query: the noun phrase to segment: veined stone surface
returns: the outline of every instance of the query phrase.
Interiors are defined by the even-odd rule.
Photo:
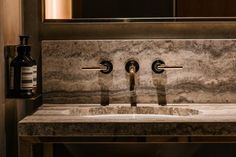
[[[136,84],[135,88],[137,96],[137,103],[157,103],[164,100],[168,103],[232,103],[236,102],[236,40],[201,40],[189,39],[185,40],[179,39],[173,39],[169,40],[161,39],[145,39],[141,40],[80,40],[70,41],[66,40],[42,41],[42,62],[43,84],[43,97],[44,103],[85,103],[87,104],[98,103],[108,99],[110,103],[130,103],[129,79],[129,75],[125,70],[125,63],[131,58],[139,61],[140,69],[136,75]],[[183,70],[168,70],[161,74],[156,74],[151,70],[152,63],[157,59],[161,59],[168,65],[172,66],[174,65],[183,66]],[[110,60],[113,64],[113,71],[109,74],[103,74],[97,71],[84,71],[80,69],[83,67],[97,66],[103,60]]]
[[[120,137],[130,136],[134,137],[137,136],[141,137],[152,136],[236,136],[236,104],[231,104],[169,104],[165,107],[161,107],[156,104],[139,104],[137,108],[131,109],[130,104],[112,104],[107,107],[102,106],[99,104],[44,104],[33,114],[25,118],[19,122],[18,129],[19,136],[26,137],[34,136],[38,137],[42,136],[47,137],[53,136],[54,137],[79,137],[83,136],[88,137],[95,137],[99,136],[104,137],[108,136],[111,137],[115,136]],[[125,109],[130,111],[134,109],[136,113],[141,109],[145,110],[146,116],[141,114],[126,114],[124,117],[123,114],[109,114],[106,116],[108,110],[112,110],[115,109],[121,110]],[[194,113],[189,115],[169,115],[167,111],[174,111],[176,114],[179,111]],[[94,116],[90,114],[99,114]],[[152,108],[155,110],[148,110]],[[90,116],[86,115],[88,112]],[[150,114],[151,112],[155,114]]]

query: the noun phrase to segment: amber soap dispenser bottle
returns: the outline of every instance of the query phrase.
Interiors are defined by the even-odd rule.
[[[26,51],[26,55],[30,61],[33,65],[33,87],[32,91],[35,96],[37,92],[37,64],[36,60],[32,58],[30,53],[31,49],[30,45],[29,47],[28,44],[29,36],[23,36],[23,37],[25,40],[25,45],[28,46],[28,50]]]
[[[31,98],[33,95],[33,79],[34,75],[33,74],[34,68],[34,64],[30,58],[26,56],[28,55],[31,49],[29,45],[28,44],[28,36],[20,36],[20,44],[17,48],[17,52],[18,54],[15,59],[11,62],[10,67],[10,91],[12,96],[16,98]]]

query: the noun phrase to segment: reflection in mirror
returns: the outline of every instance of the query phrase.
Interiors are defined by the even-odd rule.
[[[133,19],[137,18],[167,19],[190,18],[194,19],[201,17],[207,18],[209,17],[213,18],[218,17],[232,19],[232,17],[236,17],[236,0],[44,0],[45,19],[105,19],[117,19],[122,18]]]
[[[83,18],[123,18],[132,17],[136,18],[143,17],[173,17],[173,0],[45,0],[45,19],[60,19]]]
[[[236,17],[236,8],[235,10],[236,1],[234,0],[176,0],[176,7],[177,13],[176,13],[178,17]]]
[[[45,3],[45,18],[48,19],[72,19],[72,0],[46,0]]]

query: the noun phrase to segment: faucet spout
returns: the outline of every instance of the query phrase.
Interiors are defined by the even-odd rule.
[[[132,107],[136,107],[137,105],[136,98],[135,83],[135,75],[138,70],[139,70],[139,66],[137,62],[133,60],[132,60],[128,62],[127,62],[126,66],[126,70],[129,74],[130,92],[130,102]]]
[[[129,71],[130,75],[130,91],[134,91],[135,85],[135,77],[136,69],[134,65],[132,64],[130,67]]]

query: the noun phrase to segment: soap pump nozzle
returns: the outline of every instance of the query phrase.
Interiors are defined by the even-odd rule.
[[[25,35],[21,35],[20,38],[20,45],[28,45],[29,36]]]
[[[20,36],[20,45],[23,45],[24,41],[24,36]]]

